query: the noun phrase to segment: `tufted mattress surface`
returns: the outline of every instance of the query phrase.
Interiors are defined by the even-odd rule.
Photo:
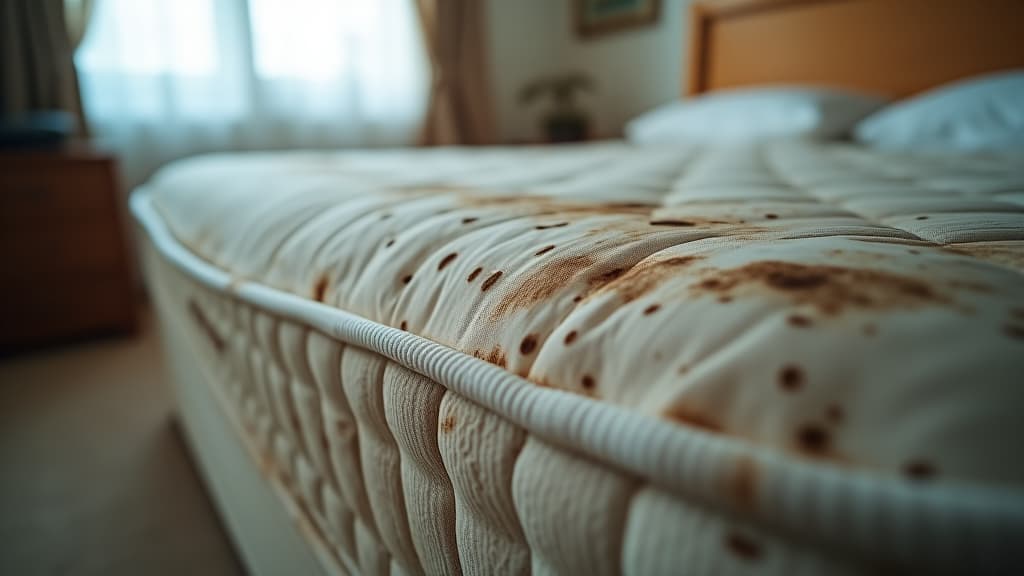
[[[162,224],[187,252],[230,277],[229,291],[251,284],[317,302],[485,360],[537,388],[561,390],[687,431],[723,438],[790,462],[930,489],[943,486],[996,490],[1020,510],[1024,395],[1024,157],[935,157],[883,154],[852,146],[779,142],[757,146],[711,149],[696,147],[651,148],[615,143],[557,148],[257,154],[198,158],[167,167],[147,185],[145,195]]]

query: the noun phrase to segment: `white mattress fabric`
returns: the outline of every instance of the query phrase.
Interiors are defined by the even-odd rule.
[[[723,438],[798,468],[809,465],[829,474],[872,479],[913,499],[918,491],[975,490],[1004,515],[992,521],[1001,539],[1024,515],[1024,460],[1018,458],[1024,400],[1024,169],[1021,156],[919,157],[884,154],[850,146],[779,142],[735,148],[637,147],[618,143],[560,148],[268,154],[209,157],[179,163],[159,173],[147,187],[145,201],[185,252],[230,278],[221,288],[242,292],[250,285],[329,306],[488,361],[536,388],[562,390],[601,404],[702,437]],[[998,568],[1007,548],[991,544],[983,565]],[[661,452],[640,474],[684,455]],[[608,439],[591,427],[595,440],[628,447],[631,438]],[[439,368],[437,383],[459,379]]]

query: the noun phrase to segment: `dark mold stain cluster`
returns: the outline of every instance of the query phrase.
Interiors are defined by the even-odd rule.
[[[318,279],[314,287],[313,294],[314,300],[318,302],[324,302],[328,285],[328,279],[326,275],[321,275]]]
[[[712,276],[691,285],[691,293],[730,294],[742,288],[764,287],[787,296],[796,303],[815,307],[822,313],[833,315],[848,307],[865,309],[947,303],[947,299],[941,296],[926,283],[920,280],[882,271],[827,265],[809,265],[780,261],[757,261],[737,268],[712,271]]]
[[[474,351],[473,355],[476,357],[503,368],[507,368],[507,358],[505,353],[501,346],[496,345],[490,352],[486,353],[478,349]]]
[[[442,420],[441,425],[441,431],[444,433],[450,433],[455,429],[456,421],[453,415],[448,415]]]
[[[761,545],[746,535],[733,531],[726,533],[724,542],[727,550],[735,556],[745,561],[755,561],[761,558],[762,554]]]

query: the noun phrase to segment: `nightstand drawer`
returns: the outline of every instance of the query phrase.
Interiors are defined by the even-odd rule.
[[[5,266],[24,269],[38,269],[56,266],[80,266],[91,267],[117,264],[121,260],[120,247],[121,243],[112,167],[99,162],[69,162],[58,168],[30,166],[26,170],[8,171],[0,177],[0,248],[3,252]]]
[[[9,152],[0,154],[0,312],[5,320],[0,327],[0,350],[20,348],[56,339],[84,335],[94,332],[131,331],[134,325],[135,310],[134,291],[120,220],[120,200],[117,187],[115,161],[110,157],[85,151],[54,151],[50,152]]]

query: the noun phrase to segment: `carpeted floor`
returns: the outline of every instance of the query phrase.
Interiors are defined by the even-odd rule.
[[[172,415],[172,400],[163,375],[160,346],[151,316],[145,315],[138,338],[101,340],[0,360],[0,574],[35,575],[231,575],[244,573],[191,461]]]

